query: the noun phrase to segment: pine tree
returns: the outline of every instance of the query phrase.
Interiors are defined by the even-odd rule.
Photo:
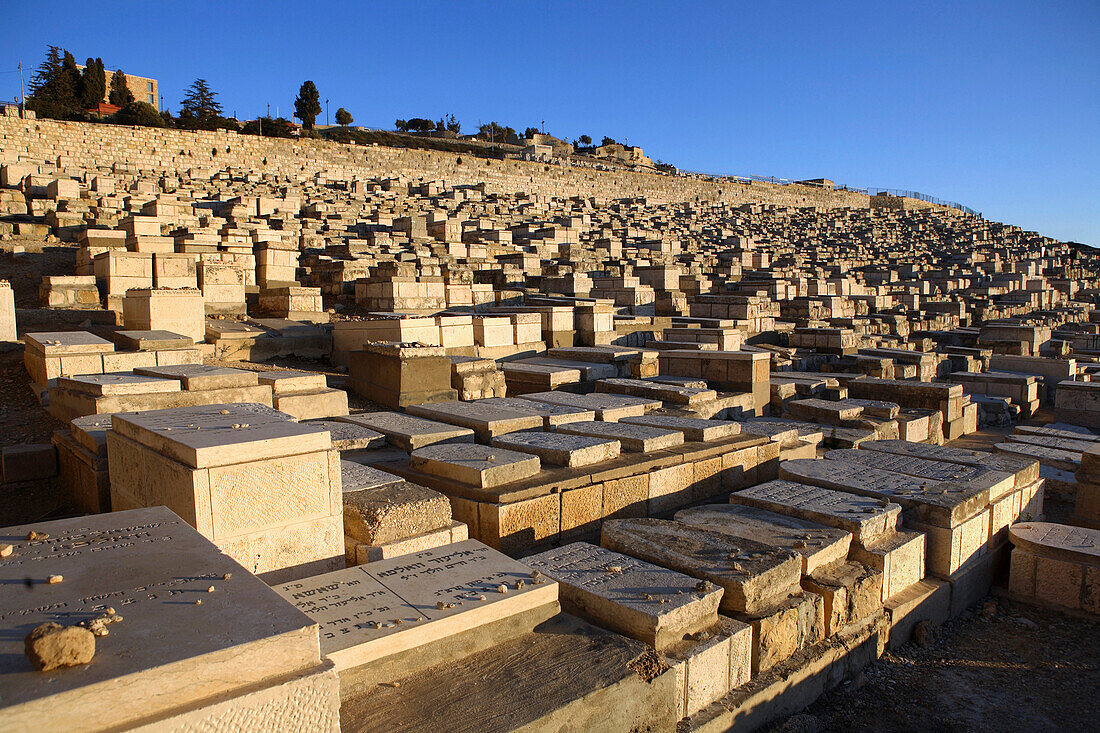
[[[341,107],[336,112],[335,118],[338,124],[345,127],[352,124],[354,118],[345,108]]]
[[[134,101],[134,97],[128,86],[126,75],[120,70],[116,70],[112,76],[110,86],[109,103],[116,106],[123,107]]]
[[[313,81],[307,80],[301,85],[298,96],[295,102],[295,112],[294,116],[301,120],[304,128],[308,130],[312,129],[317,116],[322,110],[319,99],[319,93]]]
[[[102,60],[89,58],[82,75],[83,89],[83,96],[82,101],[85,109],[94,109],[104,100],[106,89],[105,69]]]
[[[80,117],[82,113],[81,99],[82,81],[73,56],[59,47],[49,46],[45,61],[38,66],[31,83],[31,96],[27,101],[28,108],[36,111],[37,115],[58,119],[68,119]]]
[[[217,100],[217,95],[209,86],[205,79],[197,79],[188,89],[181,103],[180,117],[181,121],[186,117],[191,117],[200,129],[214,129],[222,113],[222,107]]]

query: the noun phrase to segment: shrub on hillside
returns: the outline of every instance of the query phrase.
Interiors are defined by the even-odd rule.
[[[112,121],[119,124],[155,127],[165,127],[165,120],[161,115],[151,104],[141,101],[135,101],[129,103],[112,116]]]

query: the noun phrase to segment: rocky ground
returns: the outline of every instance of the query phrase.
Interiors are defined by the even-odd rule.
[[[805,711],[772,727],[773,733],[811,733],[815,731],[908,731],[923,730],[977,732],[1095,730],[1100,716],[1100,622],[993,597],[937,630],[916,635],[919,640],[888,654],[820,699]]]

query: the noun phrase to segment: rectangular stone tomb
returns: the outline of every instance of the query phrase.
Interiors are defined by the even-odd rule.
[[[163,506],[1,528],[0,541],[14,546],[12,554],[0,561],[0,629],[0,690],[0,716],[5,730],[80,731],[150,728],[204,730],[223,729],[226,719],[262,719],[270,728],[333,732],[339,729],[339,683],[331,664],[319,655],[317,624]],[[86,664],[39,672],[24,654],[24,636],[46,621],[70,627],[82,623],[108,632],[94,637],[94,657]]]
[[[906,527],[926,533],[928,539],[926,560],[929,572],[947,579],[968,563],[987,553],[992,537],[991,516],[987,489],[974,489],[950,482],[938,482],[881,470],[843,461],[817,460],[794,460],[781,463],[780,477],[787,480],[813,484],[890,501],[902,504]]]
[[[474,431],[478,438],[487,442],[496,436],[517,431],[543,427],[543,418],[539,415],[521,410],[480,405],[480,401],[466,402],[451,401],[410,406],[406,409],[411,414],[419,417],[468,428]]]
[[[473,443],[475,435],[471,429],[395,412],[375,412],[334,417],[335,421],[352,423],[381,433],[391,445],[409,452],[429,445],[451,443]]]
[[[1036,481],[1039,477],[1040,463],[1036,460],[1018,456],[993,454],[959,448],[897,440],[876,440],[861,445],[860,449],[891,453],[910,457],[978,467],[1013,474],[1016,488],[1021,488]]]
[[[727,613],[756,614],[769,611],[789,595],[798,591],[801,572],[801,558],[795,553],[708,529],[673,521],[656,519],[620,519],[605,521],[602,526],[601,543],[604,547],[714,583],[725,590],[720,608]]]
[[[628,424],[635,424],[683,432],[685,440],[696,442],[708,442],[728,438],[741,433],[742,424],[734,421],[705,419],[662,415],[645,415],[647,416],[622,418],[620,422]]]
[[[541,465],[539,456],[505,449],[474,444],[442,444],[428,446],[412,452],[410,462],[411,468],[427,474],[451,480],[463,484],[480,488],[491,488],[534,476],[539,472]]]
[[[257,374],[246,370],[197,364],[188,364],[158,367],[145,367],[136,369],[134,373],[145,376],[177,379],[185,390],[208,390],[254,386],[258,384]]]
[[[701,581],[679,572],[583,542],[578,542],[523,558],[524,564],[558,582],[560,598],[564,610],[662,650],[683,640],[685,636],[710,628],[718,622],[718,609],[723,590],[713,584],[701,585]]]
[[[549,428],[558,424],[582,421],[591,421],[596,419],[596,414],[594,410],[589,410],[546,402],[541,402],[515,397],[489,398],[478,401],[483,405],[534,413],[540,415],[543,419],[544,427]]]
[[[983,469],[979,467],[962,465],[868,450],[839,449],[826,452],[825,459],[850,461],[873,468],[938,481],[952,482],[978,489],[988,490],[991,499],[997,499],[1012,491],[1015,484],[1014,476],[1006,472]]]
[[[505,435],[492,439],[493,446],[538,456],[543,464],[571,467],[580,467],[595,464],[614,459],[620,455],[620,441],[581,435],[535,431],[524,431]]]
[[[532,576],[532,569],[474,540],[458,543],[278,585],[275,590],[320,625],[321,653],[331,659],[341,671],[407,652],[486,624],[558,602],[558,585],[552,580]]]
[[[600,422],[579,422],[556,426],[557,432],[576,435],[582,435],[618,441],[626,452],[646,453],[683,444],[684,440],[683,433],[679,431],[624,423]]]
[[[523,399],[554,404],[594,411],[598,420],[609,422],[614,422],[624,417],[644,415],[648,411],[662,407],[659,401],[625,396],[600,393],[581,395],[558,391],[524,394]]]
[[[678,511],[674,518],[679,521],[792,551],[802,557],[802,575],[810,575],[822,567],[847,559],[852,537],[851,533],[807,520],[800,519],[745,505],[726,504],[694,507]]]
[[[291,421],[287,416],[263,405],[241,403],[115,414],[107,437],[112,509],[166,505],[231,556],[269,581],[275,582],[337,568],[343,555],[339,453],[331,449],[330,435],[324,430]]]

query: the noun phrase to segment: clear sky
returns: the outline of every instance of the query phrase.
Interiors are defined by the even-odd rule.
[[[533,125],[570,140],[585,132],[598,140],[605,135],[643,147],[647,155],[684,168],[706,172],[767,175],[796,179],[826,177],[850,185],[912,189],[968,205],[994,220],[1008,222],[1058,238],[1100,246],[1100,1],[1060,2],[712,2],[372,2],[183,1],[69,2],[0,0],[0,98],[12,99],[18,90],[17,62],[35,67],[51,43],[69,49],[79,62],[96,55],[110,68],[159,79],[165,103],[175,112],[184,89],[196,78],[207,78],[229,113],[244,119],[275,110],[289,118],[300,82],[312,79],[332,110],[345,106],[358,124],[391,129],[395,118],[457,116],[467,133],[492,119],[520,130]]]

